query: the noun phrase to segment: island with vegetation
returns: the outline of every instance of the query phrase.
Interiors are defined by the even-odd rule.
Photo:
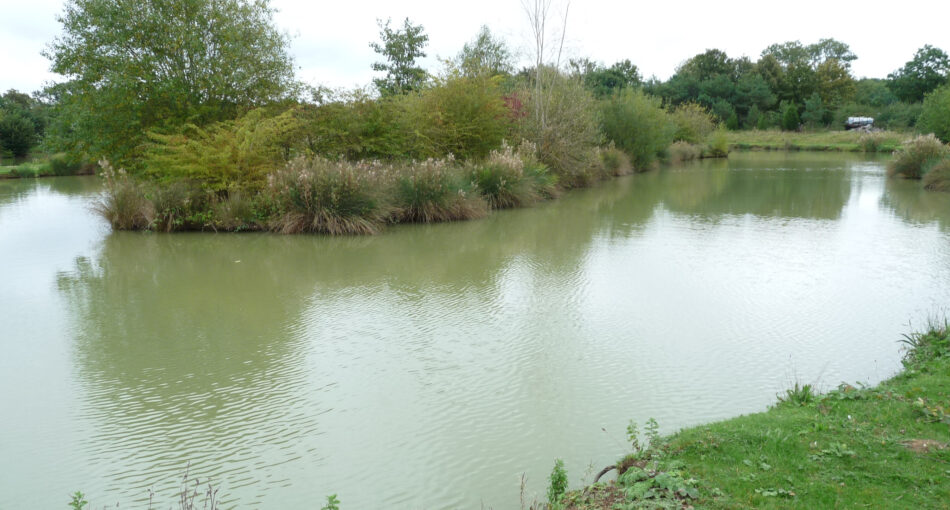
[[[25,157],[30,151],[50,155],[0,170],[6,176],[65,175],[99,170],[107,185],[98,209],[115,229],[310,232],[333,234],[375,233],[394,222],[431,222],[478,218],[495,209],[524,206],[609,177],[652,168],[657,162],[726,156],[731,148],[889,152],[900,149],[919,131],[942,143],[950,139],[950,61],[944,51],[927,45],[886,79],[854,79],[850,64],[858,57],[842,42],[828,38],[808,45],[795,41],[767,46],[757,61],[712,49],[687,59],[668,80],[644,79],[629,59],[607,66],[588,58],[561,60],[541,23],[533,23],[535,46],[532,65],[517,70],[508,45],[485,27],[436,73],[419,67],[429,39],[421,25],[379,20],[379,40],[370,44],[381,58],[372,68],[381,74],[369,88],[335,91],[296,80],[287,37],[275,28],[268,3],[228,0],[224,9],[214,2],[161,6],[143,16],[133,4],[70,1],[61,17],[62,33],[44,52],[64,80],[30,96],[10,89],[0,101],[0,137],[5,159]],[[945,149],[923,158],[915,170],[895,169],[894,175],[926,180],[927,189],[948,189]],[[864,134],[840,131],[847,116],[871,116],[884,131]]]

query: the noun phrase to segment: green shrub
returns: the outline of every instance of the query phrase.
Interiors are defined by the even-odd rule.
[[[395,220],[402,222],[437,222],[470,219],[484,217],[488,212],[488,205],[472,186],[472,181],[450,160],[427,160],[423,162],[415,162],[393,171],[396,175],[394,179],[393,189],[395,213]]]
[[[799,115],[797,106],[793,104],[789,104],[785,106],[782,115],[782,129],[786,131],[796,131],[799,129],[801,122]]]
[[[35,128],[34,124],[27,114],[17,111],[7,113],[0,118],[0,148],[4,148],[12,153],[13,157],[22,157],[27,155],[30,149],[37,141]]]
[[[950,142],[950,85],[946,85],[928,94],[924,99],[920,116],[917,122],[917,126],[920,131],[924,133],[932,133],[943,142]]]
[[[568,77],[551,68],[544,68],[541,73],[540,92],[536,83],[526,83],[510,97],[511,101],[523,106],[512,113],[517,117],[516,139],[530,140],[536,147],[538,159],[558,178],[558,184],[566,188],[582,186],[594,180],[590,175],[592,150],[600,145],[602,140],[596,119],[597,109],[595,99],[579,79]]]
[[[675,141],[684,141],[692,144],[701,143],[716,128],[716,123],[706,108],[697,103],[685,103],[675,108],[670,114],[670,120],[673,124],[674,128],[672,139]]]
[[[332,159],[344,159],[350,161],[370,160],[423,159],[433,156],[431,147],[425,144],[418,131],[421,114],[421,98],[418,93],[390,96],[376,100],[364,90],[356,90],[337,99],[306,111],[306,128],[308,147],[313,153]]]
[[[422,92],[419,106],[422,110],[419,115],[420,121],[415,127],[429,145],[429,151],[432,156],[441,158],[450,155],[462,160],[484,158],[493,150],[497,148],[509,133],[512,119],[509,115],[499,86],[501,78],[488,76],[468,77],[455,75],[438,80],[434,86]]]
[[[150,187],[144,194],[145,198],[150,202],[152,215],[147,228],[168,232],[176,230],[199,229],[207,225],[211,215],[206,214],[207,206],[204,193],[194,185],[185,181],[176,181]]]
[[[270,196],[276,206],[277,216],[271,222],[270,227],[277,232],[286,233],[314,232],[338,235],[345,234],[375,234],[381,230],[389,216],[389,210],[379,195],[379,174],[367,163],[334,162],[318,157],[311,159],[300,157],[293,160],[282,169],[270,175],[264,192]]]
[[[950,192],[950,158],[946,157],[932,163],[927,170],[923,177],[923,184],[925,189],[932,191],[937,191]]]
[[[568,479],[566,470],[562,459],[556,459],[555,464],[549,479],[549,485],[547,494],[549,503],[553,505],[558,504],[563,496],[566,492],[568,484]]]
[[[923,176],[925,167],[932,162],[946,157],[950,151],[947,146],[941,143],[933,134],[918,136],[910,140],[905,141],[901,150],[895,152],[894,156],[888,165],[888,176],[901,176],[906,178],[919,179]]]
[[[707,139],[705,156],[716,158],[727,157],[730,150],[729,140],[725,130],[721,127],[713,132]]]
[[[23,163],[10,169],[10,173],[16,177],[25,178],[32,178],[40,176],[49,175],[50,171],[49,162],[30,162],[28,163]]]
[[[640,172],[648,169],[666,150],[673,141],[674,126],[661,106],[658,98],[645,95],[641,90],[625,89],[603,102],[601,107],[602,121],[602,129],[606,137],[618,148],[630,155],[635,169]]]
[[[672,144],[668,150],[670,162],[675,163],[680,163],[693,160],[698,159],[702,156],[702,147],[698,145],[692,144],[685,141],[677,141]]]
[[[748,111],[744,120],[743,126],[747,129],[759,129],[758,127],[760,119],[763,117],[763,114],[757,105],[753,105]]]
[[[734,110],[727,118],[725,121],[725,127],[729,130],[735,131],[740,129],[740,127],[737,113]]]
[[[56,176],[62,176],[77,175],[82,169],[84,165],[81,161],[70,160],[65,154],[56,154],[51,157],[49,161],[50,169],[51,173]]]

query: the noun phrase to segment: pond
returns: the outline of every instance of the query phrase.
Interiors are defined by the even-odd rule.
[[[950,196],[920,191],[919,183],[886,179],[883,159],[832,153],[741,153],[724,160],[702,162],[614,180],[530,209],[506,211],[469,223],[394,226],[380,236],[352,238],[207,233],[161,234],[114,232],[89,209],[100,184],[94,177],[0,181],[0,483],[4,507],[62,508],[73,491],[82,490],[94,506],[139,507],[153,488],[162,508],[174,500],[182,471],[219,486],[225,507],[317,508],[334,492],[347,508],[517,508],[522,474],[526,475],[528,496],[542,496],[555,458],[564,458],[573,487],[628,451],[624,430],[629,420],[657,419],[662,432],[765,409],[797,381],[831,389],[843,381],[875,384],[900,369],[900,337],[950,304]]]

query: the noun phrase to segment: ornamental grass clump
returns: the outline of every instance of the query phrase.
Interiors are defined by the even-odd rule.
[[[408,166],[397,169],[390,167],[389,171],[394,175],[391,182],[394,205],[394,219],[399,222],[418,222],[425,223],[451,221],[480,218],[488,215],[488,204],[479,194],[463,169],[454,164],[454,159],[450,157],[446,159],[430,159],[420,162],[412,162]]]
[[[868,153],[873,153],[880,152],[890,138],[882,132],[871,132],[869,133],[865,133],[860,136],[857,143],[863,152]]]
[[[923,185],[925,189],[932,191],[950,192],[950,156],[945,158],[932,162],[924,174],[923,179]]]
[[[284,234],[308,232],[337,235],[354,234],[375,234],[381,231],[391,212],[379,193],[381,177],[379,166],[375,163],[352,163],[331,161],[317,157],[309,159],[303,157],[292,160],[282,169],[270,175],[264,192],[269,195],[276,208],[276,216],[270,223],[270,229]]]
[[[928,134],[905,141],[901,150],[895,151],[894,156],[888,166],[888,176],[900,176],[913,179],[921,179],[927,167],[942,159],[950,156],[950,149],[932,134]]]
[[[499,209],[525,206],[544,198],[554,197],[558,192],[556,177],[549,172],[546,166],[538,161],[533,144],[525,142],[516,150],[504,143],[501,149],[493,151],[485,161],[472,165],[471,176],[479,192],[485,199],[491,209]]]
[[[93,205],[93,210],[107,220],[115,230],[137,230],[149,228],[154,217],[154,210],[151,203],[146,198],[141,188],[130,178],[123,168],[116,170],[106,159],[99,162],[105,185],[103,192]]]
[[[695,160],[700,158],[702,154],[702,147],[682,140],[673,143],[668,150],[670,162],[675,164]]]
[[[613,146],[603,148],[596,149],[597,156],[604,171],[604,177],[629,175],[634,171],[629,157],[622,151]]]

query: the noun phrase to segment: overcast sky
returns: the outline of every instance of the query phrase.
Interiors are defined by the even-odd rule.
[[[586,57],[609,64],[628,58],[648,77],[668,78],[680,62],[708,48],[722,49],[732,57],[748,56],[755,60],[763,48],[773,43],[799,39],[806,45],[828,36],[848,43],[859,58],[852,65],[856,77],[884,77],[907,62],[918,48],[928,43],[950,52],[950,1],[891,2],[824,0],[807,0],[792,2],[742,1],[657,1],[649,2],[593,0],[573,0],[567,19],[565,56]],[[473,38],[482,24],[506,39],[527,63],[529,53],[527,20],[519,0],[485,0],[458,2],[442,0],[333,0],[271,0],[278,12],[274,22],[292,36],[292,51],[298,67],[298,77],[309,83],[348,88],[369,84],[374,75],[370,67],[377,57],[368,44],[378,38],[377,18],[392,18],[395,25],[407,17],[415,24],[422,24],[430,39],[425,67],[434,72],[440,68],[437,59],[454,56],[465,42]],[[55,18],[62,10],[64,0],[0,0],[0,92],[12,88],[32,92],[58,77],[48,71],[49,63],[39,52],[60,32]],[[552,17],[559,26],[562,10]]]

